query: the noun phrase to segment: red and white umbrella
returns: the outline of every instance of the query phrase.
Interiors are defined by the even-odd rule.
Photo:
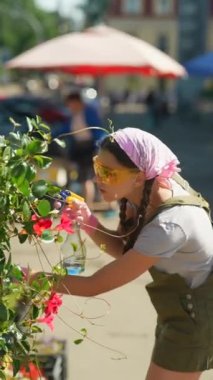
[[[184,77],[186,74],[184,67],[160,50],[139,38],[137,38],[113,28],[102,25],[86,29],[82,32],[75,32],[63,35],[47,41],[21,54],[8,62],[6,66],[8,68],[54,71],[59,71],[74,74],[80,74],[96,76],[98,75],[121,74],[139,74],[149,76],[176,78]]]

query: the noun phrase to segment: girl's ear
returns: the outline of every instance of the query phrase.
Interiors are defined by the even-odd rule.
[[[146,179],[145,180],[145,175],[143,171],[140,171],[136,176],[135,180],[135,184],[136,186],[140,186],[143,185]]]

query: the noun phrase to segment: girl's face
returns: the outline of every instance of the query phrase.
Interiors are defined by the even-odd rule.
[[[134,199],[136,193],[136,189],[140,188],[140,196],[142,193],[142,186],[144,182],[144,174],[137,169],[132,169],[122,165],[115,157],[115,156],[106,150],[100,150],[97,156],[94,157],[93,161],[96,178],[97,186],[105,201],[110,202],[114,200],[119,200],[124,197],[130,200]]]

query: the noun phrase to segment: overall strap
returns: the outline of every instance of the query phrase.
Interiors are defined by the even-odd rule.
[[[211,215],[209,203],[203,198],[201,194],[195,191],[180,175],[176,174],[172,177],[183,189],[184,189],[189,192],[189,195],[176,196],[168,199],[168,200],[162,203],[158,208],[154,214],[145,224],[149,223],[156,216],[162,211],[178,205],[182,206],[184,205],[188,205],[200,207],[204,209],[207,213],[211,221]]]
[[[183,189],[190,193],[190,195],[196,196],[197,197],[201,197],[202,199],[202,195],[193,189],[189,184],[183,177],[176,173],[172,177],[172,179],[174,179],[176,183],[180,185]]]
[[[186,202],[190,202],[187,204],[192,205],[199,206],[205,209],[210,216],[210,208],[209,203],[205,200],[201,194],[193,189],[185,179],[178,174],[174,174],[172,178],[185,190],[190,194],[189,196],[173,197],[171,200],[176,198],[178,202],[178,198],[182,198],[183,200],[182,204],[186,204]]]
[[[188,205],[200,207],[204,208],[209,215],[210,215],[210,209],[209,205],[207,201],[201,197],[200,198],[192,195],[185,195],[181,196],[178,196],[171,198],[164,202],[159,206],[157,210],[157,214],[163,210],[163,209],[170,208],[177,205]]]

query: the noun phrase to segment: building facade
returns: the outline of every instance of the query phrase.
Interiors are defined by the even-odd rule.
[[[203,38],[203,51],[213,50],[213,0],[111,0],[111,4],[109,10],[107,18],[109,25],[124,31],[142,39],[159,48],[166,52],[171,56],[180,61],[179,52],[180,52],[181,36],[180,28],[185,28],[185,36],[191,33],[192,39],[187,41],[188,45],[194,41],[197,33],[197,39]],[[182,21],[185,16],[186,24]],[[197,23],[197,29],[193,30]]]
[[[108,25],[140,38],[165,52],[178,61],[182,63],[206,51],[213,50],[213,0],[111,0],[107,16],[107,21]],[[156,80],[141,77],[137,79],[138,87],[145,85],[149,87],[156,84]],[[121,78],[118,80],[121,85],[126,83],[126,78]]]

